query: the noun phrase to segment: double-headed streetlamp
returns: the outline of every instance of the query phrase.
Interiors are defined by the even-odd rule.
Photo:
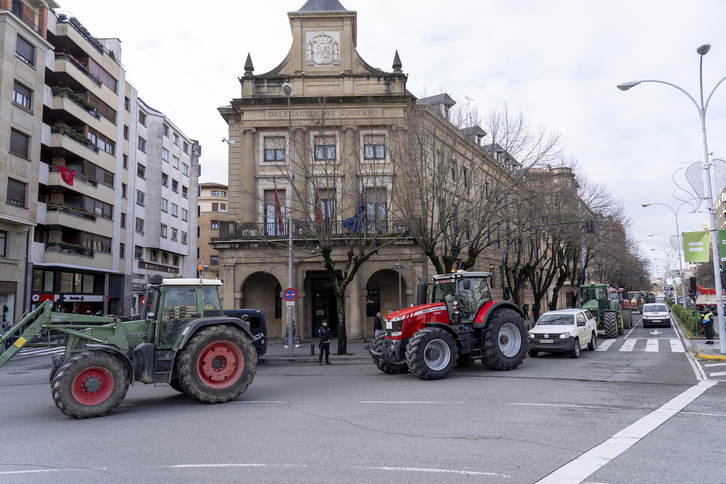
[[[626,82],[617,86],[620,90],[625,91],[642,83],[646,82],[662,84],[673,87],[687,96],[698,110],[701,125],[703,146],[704,166],[704,175],[707,188],[707,200],[713,257],[714,275],[718,312],[718,324],[720,339],[720,354],[726,354],[726,337],[722,288],[720,276],[720,255],[713,199],[713,186],[707,138],[706,121],[706,112],[711,98],[718,87],[726,80],[726,76],[719,80],[704,102],[702,64],[703,66],[703,56],[707,54],[711,48],[711,44],[704,44],[696,49],[700,57],[699,72],[699,82],[700,102],[682,88],[672,83],[658,80],[643,80]]]
[[[681,251],[681,246],[680,239],[681,235],[678,222],[678,212],[680,209],[686,202],[681,203],[675,211],[671,206],[664,203],[656,202],[654,203],[650,203],[642,204],[642,207],[646,207],[656,205],[664,206],[673,212],[675,220],[676,230],[677,250],[677,254],[679,265],[679,270],[681,281],[681,287],[682,295],[684,298],[684,306],[686,301],[686,297],[684,280],[684,276],[682,264]]]
[[[293,288],[293,278],[292,274],[293,258],[293,228],[292,205],[292,186],[293,182],[292,147],[291,99],[292,87],[289,83],[284,83],[281,88],[287,99],[288,111],[288,141],[289,139],[287,154],[289,169],[288,173],[290,186],[287,191],[287,206],[286,210],[288,215],[288,288]],[[295,343],[294,338],[293,303],[288,301],[287,336],[288,355],[292,356]]]

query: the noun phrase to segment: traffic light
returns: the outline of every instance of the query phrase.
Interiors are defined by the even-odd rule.
[[[593,218],[588,218],[585,222],[585,227],[586,233],[590,233],[591,234],[595,232],[595,223]]]
[[[65,297],[64,293],[61,292],[59,295],[57,300],[56,301],[56,311],[58,312],[62,312],[62,306],[64,302]]]

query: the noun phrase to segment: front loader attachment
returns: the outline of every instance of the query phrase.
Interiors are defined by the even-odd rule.
[[[9,331],[0,338],[0,368],[14,356],[33,339],[41,330],[44,325],[51,322],[51,317],[52,301],[44,301],[38,308],[24,316],[20,321],[13,325]],[[13,339],[17,338],[14,343],[5,350],[5,342]]]

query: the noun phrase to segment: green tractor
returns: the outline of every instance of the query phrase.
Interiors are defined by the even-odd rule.
[[[582,307],[589,310],[597,318],[597,323],[598,331],[603,333],[606,338],[614,338],[624,333],[624,329],[629,329],[631,326],[631,312],[628,304],[622,300],[622,292],[605,284],[592,283],[581,287],[582,297],[581,295]]]
[[[123,401],[129,386],[135,382],[165,384],[199,401],[207,403],[222,403],[236,398],[248,388],[256,372],[257,358],[247,316],[242,319],[224,316],[218,293],[219,280],[177,278],[168,280],[154,274],[147,288],[140,320],[122,321],[117,317],[81,315],[51,311],[53,302],[46,301],[15,324],[0,340],[0,367],[41,334],[49,331],[62,334],[67,338],[64,354],[54,358],[50,375],[51,393],[57,407],[66,415],[76,418],[87,418],[107,415]],[[5,342],[13,342],[4,352]]]

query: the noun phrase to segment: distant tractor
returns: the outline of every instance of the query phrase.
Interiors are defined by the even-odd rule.
[[[421,379],[432,380],[442,379],[449,375],[456,364],[467,364],[477,359],[492,370],[511,370],[520,365],[525,358],[528,348],[526,331],[521,310],[510,301],[493,300],[488,281],[491,276],[489,272],[460,272],[433,276],[433,284],[420,284],[418,291],[418,305],[393,312],[385,317],[385,330],[376,337],[369,349],[373,361],[380,370],[389,374],[397,374],[409,371]],[[428,295],[430,285],[433,289],[430,301]]]
[[[589,310],[596,317],[598,325],[598,331],[603,333],[606,338],[614,338],[624,333],[624,330],[631,327],[630,309],[623,309],[623,302],[617,289],[612,288],[605,284],[592,283],[581,287],[582,295],[582,307]]]
[[[46,301],[19,321],[0,341],[0,368],[39,334],[48,331],[64,334],[67,339],[64,355],[53,358],[50,380],[52,396],[57,407],[68,416],[79,418],[104,416],[116,408],[124,399],[130,384],[134,382],[165,384],[199,401],[207,403],[222,403],[236,398],[247,389],[255,376],[257,360],[247,317],[243,319],[224,316],[218,294],[219,280],[189,279],[166,279],[154,274],[147,288],[140,320],[123,321],[117,317],[89,316],[51,311],[52,301]],[[4,343],[17,338],[4,352]]]
[[[628,291],[626,298],[630,303],[630,307],[631,311],[635,311],[642,312],[642,305],[646,303],[645,295],[645,291]]]

